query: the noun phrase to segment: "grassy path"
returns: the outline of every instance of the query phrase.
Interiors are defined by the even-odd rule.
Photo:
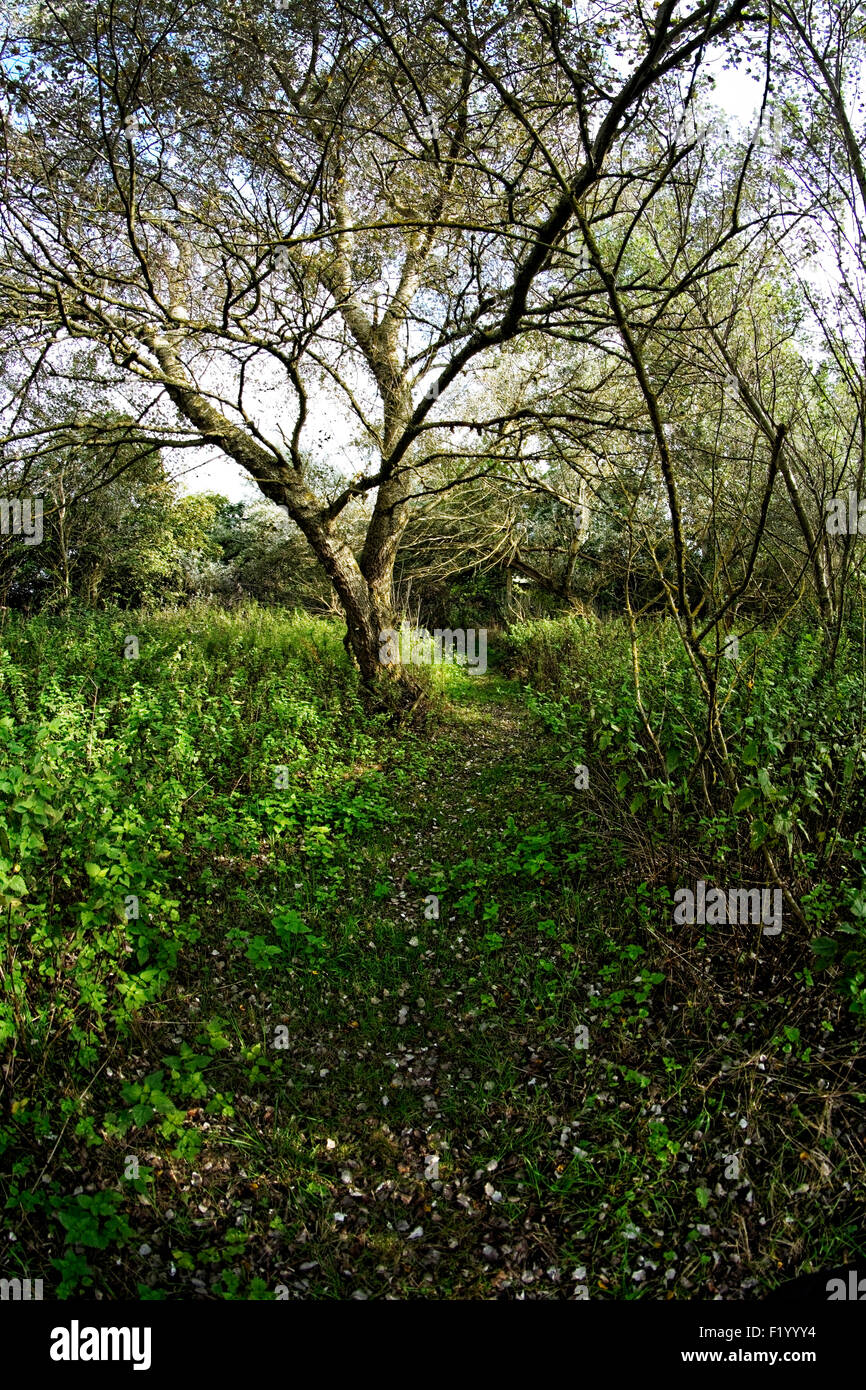
[[[586,1088],[590,1053],[575,1046],[575,1030],[586,1016],[587,988],[580,980],[575,942],[581,910],[562,864],[570,842],[562,820],[570,790],[562,756],[527,712],[518,688],[491,672],[461,681],[444,721],[391,749],[399,765],[388,770],[396,814],[389,832],[368,845],[366,869],[346,890],[347,917],[319,928],[342,932],[344,949],[329,967],[292,978],[290,989],[255,999],[285,1020],[292,1038],[291,1098],[267,1108],[278,1138],[276,1166],[261,1143],[254,1144],[256,1178],[272,1192],[275,1180],[288,1181],[304,1265],[316,1250],[316,1273],[299,1272],[288,1288],[346,1294],[348,1280],[366,1296],[488,1297],[530,1291],[542,1297],[583,1296],[587,1237],[581,1229],[605,1194],[607,1178],[585,1162],[574,1113]],[[620,1280],[608,1266],[599,1273],[604,1289]]]

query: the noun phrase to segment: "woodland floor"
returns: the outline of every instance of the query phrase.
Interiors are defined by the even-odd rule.
[[[123,1061],[110,1056],[92,1091],[147,1077],[173,1056],[178,1095],[185,1075],[203,1078],[187,1091],[182,1128],[197,1135],[191,1154],[151,1126],[65,1154],[78,1194],[100,1192],[133,1155],[144,1176],[124,1207],[127,1238],[99,1250],[82,1248],[94,1277],[84,1296],[172,1298],[566,1298],[756,1298],[782,1276],[846,1257],[862,1217],[862,1119],[850,1036],[814,1037],[810,1051],[785,1046],[784,1026],[802,1015],[797,990],[755,958],[754,988],[682,965],[663,927],[648,921],[601,829],[576,838],[572,759],[532,711],[521,688],[491,671],[453,686],[448,706],[424,728],[380,737],[376,762],[352,769],[356,779],[385,778],[395,812],[389,825],[363,832],[357,859],[347,866],[338,906],[314,917],[329,952],[263,971],[227,939],[224,913],[181,960],[171,1003],[141,1018]],[[36,1217],[19,1225],[18,1240],[39,1242]]]

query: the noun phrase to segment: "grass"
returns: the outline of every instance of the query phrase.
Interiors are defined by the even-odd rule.
[[[626,812],[605,812],[607,784],[600,774],[589,806],[574,789],[572,768],[587,730],[543,680],[506,679],[493,651],[487,675],[437,671],[437,710],[425,728],[395,732],[366,723],[336,629],[295,616],[194,614],[142,616],[139,662],[119,658],[128,617],[42,622],[6,634],[0,714],[28,785],[4,770],[12,836],[5,868],[3,1169],[5,1276],[43,1277],[50,1295],[163,1298],[750,1298],[790,1272],[848,1258],[863,1231],[862,1040],[839,970],[810,970],[808,943],[730,939],[730,930],[672,929],[670,887],[648,871]],[[141,915],[128,920],[119,906],[133,892]],[[287,786],[275,788],[273,768],[288,768]]]

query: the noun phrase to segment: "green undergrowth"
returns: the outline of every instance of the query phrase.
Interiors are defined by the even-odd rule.
[[[787,714],[754,677],[737,718],[753,720],[738,771],[756,801],[712,813],[676,767],[658,789],[632,705],[622,632],[528,626],[504,638],[485,676],[455,669],[426,673],[434,705],[426,726],[397,728],[367,716],[336,625],[253,609],[35,620],[5,631],[0,668],[3,1114],[0,1141],[5,1276],[42,1277],[51,1298],[752,1298],[784,1272],[834,1261],[860,1247],[863,1179],[862,1067],[854,910],[857,787],[820,832],[798,802],[790,863],[810,932],[673,926],[673,891],[690,875],[756,871],[750,827],[760,814],[782,855],[773,817],[799,785],[771,748],[769,725]],[[822,767],[824,737],[856,757],[856,692],[842,668],[833,691],[815,686],[811,742],[801,729],[786,756]],[[645,699],[668,711],[662,745],[687,759],[688,683],[665,642],[645,665]],[[790,684],[809,653],[776,655]],[[807,855],[835,835],[811,877]],[[589,768],[588,787],[575,788],[574,764]]]

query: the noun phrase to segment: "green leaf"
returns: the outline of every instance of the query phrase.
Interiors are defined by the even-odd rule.
[[[750,787],[746,787],[741,789],[736,798],[734,803],[733,810],[736,813],[748,808],[755,800],[758,794],[757,789]]]

